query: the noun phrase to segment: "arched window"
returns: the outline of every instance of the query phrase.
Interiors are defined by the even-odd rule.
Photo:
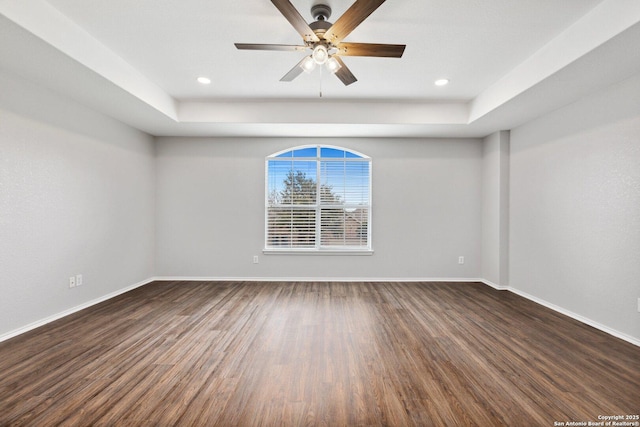
[[[363,154],[339,147],[317,145],[296,147],[268,156],[266,160],[266,191],[265,252],[318,252],[322,251],[355,252],[371,251],[371,159]]]

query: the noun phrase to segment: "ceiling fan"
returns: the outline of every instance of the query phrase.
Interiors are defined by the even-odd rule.
[[[345,86],[358,81],[342,60],[343,56],[383,57],[398,58],[402,57],[406,45],[345,42],[341,41],[346,37],[386,0],[358,0],[333,24],[327,21],[331,14],[331,8],[325,4],[315,4],[311,9],[311,13],[315,21],[309,24],[304,19],[289,0],[270,0],[302,37],[304,45],[258,44],[235,43],[236,48],[242,50],[301,51],[311,51],[310,55],[306,56],[279,80],[288,82],[293,80],[304,71],[310,72],[318,65],[324,65],[342,81]]]

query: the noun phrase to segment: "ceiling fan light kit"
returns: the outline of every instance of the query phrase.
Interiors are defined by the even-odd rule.
[[[326,65],[329,71],[333,74],[335,74],[341,67],[341,66],[337,59],[333,57],[330,57],[327,62]]]
[[[317,64],[322,65],[326,63],[329,57],[329,55],[328,50],[326,46],[321,44],[319,44],[314,47],[312,55],[311,55],[313,59]]]
[[[308,56],[303,59],[299,66],[303,69],[302,70],[308,73],[311,73],[316,67],[316,62],[313,58],[312,56]]]
[[[386,0],[358,0],[333,24],[327,21],[331,14],[331,8],[325,4],[317,4],[311,7],[311,14],[316,21],[308,24],[289,0],[270,0],[302,37],[304,45],[249,44],[243,43],[235,43],[236,48],[242,50],[305,51],[311,50],[311,54],[305,57],[279,80],[284,81],[291,81],[304,71],[308,73],[312,72],[317,65],[325,65],[329,71],[337,76],[345,86],[358,81],[341,59],[342,56],[355,56],[401,58],[406,45],[342,42],[352,31],[382,4]]]

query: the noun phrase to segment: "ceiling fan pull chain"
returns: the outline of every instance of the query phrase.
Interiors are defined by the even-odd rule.
[[[322,98],[322,72],[324,67],[322,65],[320,68],[320,76],[319,93],[319,97]]]

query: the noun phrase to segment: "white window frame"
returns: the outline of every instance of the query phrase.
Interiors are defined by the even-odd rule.
[[[373,255],[372,235],[372,162],[370,157],[354,150],[338,146],[319,144],[313,145],[304,145],[287,148],[267,156],[265,160],[265,201],[264,254],[326,255]],[[269,161],[304,161],[312,161],[316,162],[316,203],[312,205],[301,205],[297,207],[307,206],[315,211],[316,222],[315,241],[315,247],[287,247],[269,246]],[[321,240],[321,228],[320,213],[322,209],[332,208],[332,205],[323,205],[319,199],[320,189],[322,185],[321,172],[321,165],[323,161],[350,162],[368,163],[368,205],[364,206],[367,210],[367,229],[366,246],[323,246]],[[351,158],[347,157],[343,158],[321,157],[321,152],[323,148],[342,150],[358,157]],[[285,153],[295,150],[305,150],[303,149],[316,148],[316,156],[310,157],[288,157],[284,158],[278,157]],[[350,209],[362,208],[363,205],[351,205],[347,203],[334,207]]]

